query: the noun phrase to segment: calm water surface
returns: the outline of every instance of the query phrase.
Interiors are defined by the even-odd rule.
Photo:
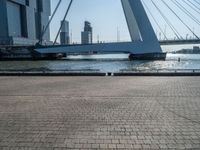
[[[77,71],[81,70],[85,71],[92,70],[98,70],[102,72],[118,72],[122,70],[132,71],[133,70],[143,70],[172,69],[200,69],[200,55],[198,54],[168,54],[167,57],[166,61],[130,61],[127,59],[129,55],[120,54],[116,54],[118,55],[101,55],[89,56],[91,55],[85,56],[70,56],[69,59],[65,60],[47,61],[0,61],[0,70],[30,70],[34,71],[47,70],[52,70],[57,71],[55,70]],[[180,60],[182,61],[178,62],[178,58],[182,59]],[[116,59],[111,59],[114,58]]]

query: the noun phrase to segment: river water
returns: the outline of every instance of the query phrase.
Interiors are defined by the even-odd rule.
[[[128,58],[128,55],[123,54],[107,55],[97,55],[89,56],[91,55],[83,56],[71,56],[67,59],[66,60],[44,61],[0,61],[0,70],[3,71],[7,70],[11,71],[12,70],[16,71],[17,70],[22,71],[20,70],[29,71],[39,71],[44,70],[46,71],[51,70],[56,71],[60,70],[65,71],[89,71],[112,72],[118,72],[123,70],[130,71],[141,70],[139,71],[153,70],[186,69],[200,69],[200,54],[174,54],[168,53],[166,61],[130,61],[126,58]],[[178,60],[180,57],[181,61],[179,62]]]
[[[0,61],[0,71],[4,71],[6,70],[13,71],[11,70],[18,71],[39,71],[43,70],[48,71],[85,71],[89,71],[112,72],[118,72],[123,70],[130,71],[141,70],[139,71],[158,70],[190,69],[200,69],[200,54],[174,54],[170,53],[170,52],[178,50],[185,48],[193,48],[193,46],[200,46],[200,45],[192,45],[183,45],[163,46],[162,48],[164,52],[169,52],[167,56],[166,61],[128,61],[128,54],[118,54],[100,55],[96,55],[74,56],[69,56],[68,59],[63,60],[45,61]],[[180,58],[180,62],[177,60]]]

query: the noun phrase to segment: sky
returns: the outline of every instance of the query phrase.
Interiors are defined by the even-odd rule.
[[[93,41],[97,42],[99,36],[99,40],[103,42],[113,42],[118,40],[117,35],[119,35],[121,41],[130,41],[130,36],[121,4],[121,0],[74,0],[66,20],[68,20],[70,24],[70,34],[72,38],[72,43],[80,43],[81,39],[81,31],[83,31],[84,25],[84,21],[90,21],[93,28]],[[178,31],[184,38],[188,37],[189,38],[194,36],[177,18],[160,0],[153,0],[159,7],[166,16],[171,21]],[[62,20],[66,10],[70,1],[71,0],[63,0],[52,22],[50,27],[51,33],[51,40],[53,41],[58,30],[60,25],[60,21]],[[153,5],[150,0],[142,0],[147,6],[163,30],[166,34],[169,39],[173,39],[175,36],[171,29],[166,23]],[[177,7],[173,4],[171,0],[164,0],[180,17],[196,34],[200,36],[200,26],[192,20]],[[148,15],[153,27],[156,34],[159,39],[163,39],[164,37],[160,32],[160,30],[146,9]],[[186,7],[188,11],[192,13],[195,17],[200,18],[200,13],[193,10],[182,1],[184,0],[176,0],[181,3]],[[51,10],[54,10],[59,0],[51,0]],[[200,4],[196,6],[200,8]],[[195,4],[194,0],[189,0],[194,2]]]

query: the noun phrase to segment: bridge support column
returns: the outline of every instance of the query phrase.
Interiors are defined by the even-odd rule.
[[[129,56],[129,60],[165,60],[166,58],[166,53],[147,53],[145,54],[130,54]]]

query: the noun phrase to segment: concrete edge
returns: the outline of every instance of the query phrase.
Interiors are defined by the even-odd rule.
[[[115,73],[109,72],[105,73],[101,72],[0,72],[0,76],[117,76],[115,77],[120,76],[200,76],[200,72],[123,72]]]
[[[128,72],[130,73],[114,73],[113,76],[200,76],[200,71],[199,73],[191,72],[161,72],[157,73],[157,72],[148,73],[142,72],[138,73],[134,72],[132,73]]]
[[[70,72],[56,73],[52,73],[54,72],[49,73],[43,72],[45,73],[39,72],[34,72],[36,73],[30,72],[32,73],[24,72],[3,72],[5,73],[0,72],[0,76],[106,76],[106,73],[102,73],[90,72],[77,72],[79,73],[75,72]]]

